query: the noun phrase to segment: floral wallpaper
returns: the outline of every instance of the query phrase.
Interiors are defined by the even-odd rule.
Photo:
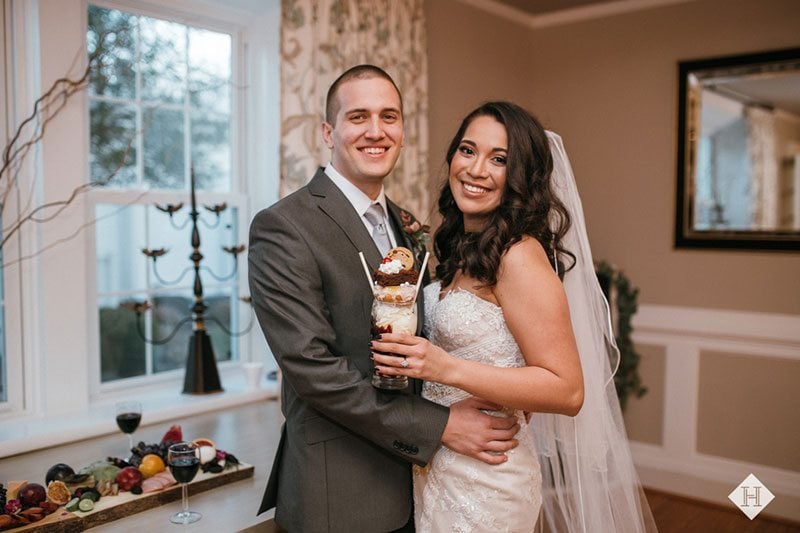
[[[386,181],[387,196],[425,221],[431,205],[426,186],[428,178],[427,67],[423,0],[282,0],[281,43],[281,198],[299,188],[311,178],[318,167],[329,163],[330,152],[323,142],[321,132],[327,88],[346,69],[361,63],[371,63],[383,68],[392,76],[403,94],[405,126],[405,143],[396,168]]]

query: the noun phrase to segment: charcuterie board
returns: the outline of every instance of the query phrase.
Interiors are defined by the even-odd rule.
[[[78,532],[181,499],[181,485],[174,485],[158,491],[134,496],[131,492],[121,492],[117,495],[102,497],[90,512],[68,512],[62,507],[40,521],[8,530],[13,532],[62,533]],[[219,473],[208,473],[200,472],[188,486],[190,495],[210,490],[221,486],[254,476],[254,466],[242,462],[238,467],[231,467]],[[169,519],[169,513],[166,513],[164,519],[166,525]]]

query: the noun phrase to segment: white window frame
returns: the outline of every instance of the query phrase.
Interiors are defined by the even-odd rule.
[[[13,260],[30,254],[34,248],[33,234],[28,227],[24,227],[5,244],[3,261],[9,266],[3,267],[5,307],[4,314],[7,400],[0,403],[0,419],[33,411],[37,405],[37,399],[31,387],[38,359],[32,356],[39,344],[33,335],[25,335],[25,330],[35,318],[31,308],[22,303],[34,299],[35,291],[36,266],[23,269],[23,264]],[[33,108],[35,98],[29,88],[37,83],[38,75],[34,66],[38,61],[38,53],[34,43],[35,33],[30,30],[35,20],[35,11],[32,6],[13,0],[2,0],[3,41],[0,45],[4,66],[2,70],[5,99],[1,103],[0,120],[4,133],[4,146]],[[19,187],[9,197],[4,218],[7,228],[9,221],[15,219],[21,202],[21,192],[32,183],[38,161],[36,153],[31,153],[18,172]]]
[[[62,76],[78,77],[86,56],[87,11],[89,3],[231,33],[239,58],[233,66],[235,79],[248,89],[234,99],[232,142],[244,147],[241,153],[232,152],[232,179],[238,179],[238,194],[224,197],[238,206],[239,240],[247,244],[247,229],[254,213],[278,199],[279,151],[279,38],[280,0],[267,0],[257,4],[243,0],[223,4],[201,0],[122,0],[90,2],[86,0],[2,0],[14,14],[12,24],[21,47],[13,51],[14,63],[22,68],[13,74],[14,95],[9,91],[9,122],[12,126],[32,111],[32,102]],[[6,293],[19,294],[19,358],[19,382],[14,381],[15,403],[0,414],[0,420],[22,416],[36,419],[89,412],[94,404],[104,404],[121,395],[139,394],[152,389],[180,391],[183,371],[100,385],[98,304],[95,280],[96,263],[93,226],[86,227],[75,237],[51,248],[47,247],[93,220],[95,204],[124,199],[125,192],[108,190],[82,195],[51,224],[27,224],[18,236],[22,255],[41,252],[14,272],[9,268],[3,275],[20,274],[18,287],[6,282]],[[62,199],[88,179],[88,98],[85,93],[75,95],[48,126],[47,134],[37,150],[28,175],[22,176],[24,186],[32,186],[39,203]],[[239,363],[253,360],[264,361],[268,370],[276,367],[257,324],[241,343],[240,362],[219,365],[223,388],[229,375],[240,372]],[[187,201],[186,195],[153,191],[146,202]],[[240,293],[247,293],[246,253],[239,258]],[[244,325],[250,310],[241,310]],[[214,193],[208,193],[204,200],[214,202]]]
[[[169,20],[188,26],[197,27],[231,35],[231,72],[231,129],[230,136],[231,156],[230,193],[197,191],[197,206],[226,202],[230,208],[237,209],[238,238],[240,242],[246,239],[247,223],[246,183],[242,178],[244,151],[241,146],[244,137],[240,125],[243,121],[243,108],[240,91],[234,88],[244,86],[243,72],[244,68],[242,39],[238,28],[213,21],[186,20],[185,18],[139,7],[130,8],[122,2],[97,0],[87,2],[87,11],[89,5],[112,9],[119,9],[135,15],[164,19],[169,15]],[[101,397],[104,392],[157,383],[176,383],[183,378],[184,368],[106,382],[102,383],[99,320],[99,306],[95,305],[97,318],[90,323],[90,338],[94,340],[91,350],[90,362],[92,390],[93,397]],[[145,205],[175,203],[184,203],[184,215],[189,205],[187,182],[185,191],[167,190],[157,190],[150,192],[141,200],[136,200],[142,193],[142,189],[97,188],[88,195],[89,213],[95,213],[97,204],[124,204]],[[246,257],[240,256],[237,262],[240,295],[247,294]],[[243,357],[238,360],[217,362],[220,373],[249,359]],[[96,257],[95,240],[91,239],[91,255],[95,260],[89,267],[91,279],[96,279]],[[243,356],[247,351],[247,338],[232,337],[231,341],[239,344],[237,352]],[[246,319],[252,314],[245,304],[239,304],[238,315]],[[136,140],[138,153],[142,148],[142,138],[139,134]],[[95,283],[92,291],[94,303],[99,301]],[[191,284],[191,276],[182,280],[181,285]],[[185,233],[187,240],[190,234],[186,228]],[[201,252],[203,230],[201,224]],[[87,150],[87,169],[89,155]],[[249,322],[243,319],[245,325]]]

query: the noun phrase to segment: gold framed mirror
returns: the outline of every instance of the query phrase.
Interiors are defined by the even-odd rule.
[[[679,248],[729,248],[763,250],[800,250],[800,47],[743,55],[685,61],[679,63],[677,188],[675,246]]]

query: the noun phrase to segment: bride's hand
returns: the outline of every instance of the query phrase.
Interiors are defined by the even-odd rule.
[[[430,343],[427,339],[406,334],[381,334],[380,340],[374,340],[371,344],[373,359],[379,373],[389,376],[397,376],[402,375],[423,380],[444,383],[446,374],[451,357],[442,349]]]

